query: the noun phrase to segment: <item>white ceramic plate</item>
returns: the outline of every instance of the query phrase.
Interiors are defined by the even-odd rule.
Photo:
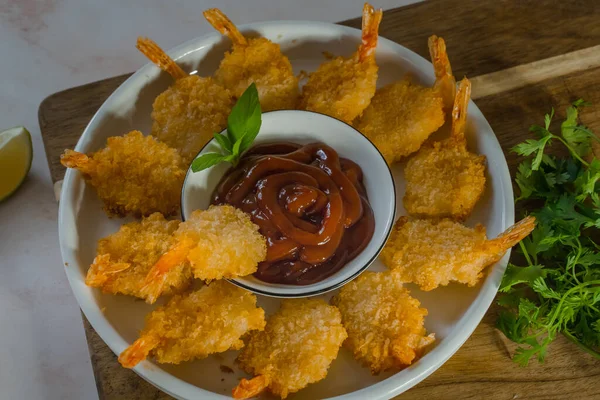
[[[374,377],[357,363],[346,349],[342,349],[331,367],[327,378],[289,397],[293,399],[337,398],[350,399],[386,399],[397,395],[418,383],[442,365],[468,338],[480,321],[495,296],[508,258],[508,253],[489,273],[481,285],[473,288],[454,284],[429,292],[422,292],[411,286],[412,293],[430,311],[426,321],[427,330],[436,334],[436,343],[430,352],[410,367],[397,373],[390,372]],[[107,295],[86,286],[84,282],[86,272],[95,255],[97,240],[117,230],[121,224],[130,220],[108,219],[93,189],[86,185],[79,173],[70,169],[66,174],[59,208],[59,227],[61,250],[69,282],[82,310],[94,328],[113,351],[118,354],[134,341],[143,325],[144,316],[155,307],[130,297]],[[170,85],[170,78],[153,65],[147,64],[120,86],[106,101],[89,124],[78,143],[76,150],[86,152],[101,148],[109,136],[120,135],[134,129],[149,133],[151,124],[150,115],[153,99]],[[323,52],[344,55],[352,54],[360,42],[360,30],[326,23],[292,21],[255,24],[240,27],[243,32],[264,36],[280,44],[284,53],[288,55],[296,73],[315,70],[324,59]],[[134,369],[140,376],[169,394],[180,399],[223,399],[229,396],[239,377],[245,376],[233,363],[237,352],[230,352],[177,366],[155,364],[149,360],[141,363]],[[495,237],[514,222],[513,194],[510,177],[504,156],[494,133],[477,107],[472,102],[469,107],[468,138],[470,150],[487,156],[488,170],[486,191],[469,221],[469,225],[481,222],[486,226],[490,237]],[[380,86],[399,79],[407,72],[423,84],[430,85],[434,82],[433,68],[428,61],[396,43],[380,38],[377,50]],[[169,52],[186,70],[209,76],[214,72],[230,42],[216,33],[185,43]],[[404,194],[403,165],[396,165],[393,170],[398,200]],[[279,300],[260,296],[259,303],[269,313],[277,309]],[[235,373],[221,373],[221,364],[233,368]],[[398,201],[396,216],[405,215],[402,203]],[[377,260],[370,268],[376,270],[384,268]]]

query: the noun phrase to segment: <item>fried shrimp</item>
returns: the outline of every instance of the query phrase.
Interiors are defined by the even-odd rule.
[[[370,102],[375,93],[378,68],[375,59],[375,51],[377,44],[379,26],[383,14],[381,10],[376,10],[366,2],[363,9],[362,30],[362,42],[357,51],[349,58],[337,57],[320,65],[316,71],[310,74],[307,82],[303,88],[300,103],[301,109],[323,113],[341,120],[349,124],[363,112]]]
[[[123,216],[127,214],[138,216],[147,216],[155,212],[159,212],[166,216],[176,213],[179,208],[180,193],[185,175],[184,163],[176,150],[150,136],[144,136],[138,131],[132,131],[121,137],[108,137],[106,147],[96,152],[87,155],[71,150],[66,150],[61,156],[61,165],[79,170],[87,181],[95,188],[99,198],[103,201],[105,211],[110,215]]]
[[[361,117],[354,122],[355,127],[375,144],[389,164],[399,161],[403,158],[417,151],[431,134],[438,130],[445,123],[445,115],[444,108],[451,109],[455,94],[455,84],[443,39],[433,35],[429,40],[429,47],[436,78],[434,88],[424,87],[411,81],[408,77],[385,86],[377,90]],[[449,106],[445,107],[448,97],[450,102]]]
[[[295,109],[299,93],[298,80],[294,74],[289,59],[281,53],[280,46],[265,38],[245,38],[236,27],[221,10],[215,8],[207,10],[203,13],[208,22],[220,33],[230,38],[234,45],[230,52],[226,52],[224,58],[215,74],[215,79],[229,90],[238,99],[251,83],[256,83],[262,110],[267,111],[283,109]]]
[[[258,226],[251,222],[249,215],[234,207],[227,205],[212,206],[207,210],[195,210],[186,221],[182,222],[174,233],[174,238],[170,249],[165,253],[161,257],[151,269],[145,280],[145,287],[141,290],[150,303],[154,302],[163,289],[172,270],[183,262],[188,261],[191,266],[193,275],[198,279],[209,280],[238,277],[248,275],[256,272],[258,264],[266,258],[266,240],[258,231]]]
[[[119,293],[142,298],[146,297],[140,292],[146,276],[151,268],[158,260],[162,254],[168,250],[172,241],[172,235],[179,225],[180,221],[168,221],[159,213],[155,213],[139,222],[131,222],[120,227],[119,231],[104,238],[98,242],[97,255],[87,273],[86,282],[88,286],[101,288],[103,292],[115,294]],[[161,294],[169,295],[184,290],[191,284],[192,278],[191,270],[185,263],[181,263],[168,272]]]
[[[250,380],[243,379],[233,391],[233,397],[237,399],[249,398],[257,395],[267,388],[282,399],[312,383],[325,379],[330,364],[337,356],[340,347],[348,335],[342,324],[339,310],[318,299],[295,299],[282,301],[280,310],[269,318],[263,332],[250,332],[250,338],[238,358],[241,368],[256,377]]]
[[[396,223],[390,237],[381,254],[381,258],[384,264],[400,277],[403,282],[410,282],[419,285],[422,290],[428,291],[446,285],[453,281],[475,286],[482,277],[485,268],[501,259],[505,252],[529,234],[535,228],[535,218],[527,217],[516,224],[495,239],[487,240],[483,225],[477,225],[473,230],[449,219],[437,220],[410,220],[406,217],[401,217]]]
[[[196,291],[182,295],[176,295],[164,306],[160,307],[147,316],[145,326],[137,340],[120,354],[119,361],[125,368],[132,368],[147,357],[152,356],[160,363],[171,363],[175,364],[196,359],[206,358],[210,354],[223,352],[232,349],[236,350],[245,346],[240,337],[252,330],[261,330],[265,327],[264,311],[256,306],[256,298],[254,294],[239,288],[225,281],[217,281]]]
[[[152,129],[152,135],[180,152],[185,164],[189,165],[204,145],[212,138],[214,133],[222,131],[227,126],[227,118],[233,105],[233,99],[229,91],[217,83],[213,78],[187,74],[155,43],[151,39],[139,37],[137,43],[137,48],[154,63],[173,77],[176,81],[154,100],[152,115],[153,122]]]
[[[386,86],[378,90],[361,117],[354,124],[357,129],[373,142],[389,164],[396,162],[418,150],[429,136],[444,124],[443,100],[434,89],[423,87],[412,82],[408,78]]]
[[[427,217],[447,217],[463,221],[471,212],[485,189],[485,156],[479,156],[468,151],[465,135],[466,118],[471,86],[469,82],[465,77],[460,84],[457,94],[452,115],[452,126],[451,137],[441,142],[437,142],[430,146],[424,147],[408,161],[405,169],[406,191],[403,201],[407,212],[412,215]]]
[[[420,308],[420,302],[411,296],[409,291],[402,286],[402,282],[397,275],[389,272],[378,273],[374,272],[364,272],[361,276],[343,287],[338,294],[332,299],[332,303],[338,307],[342,315],[342,322],[348,333],[348,339],[343,344],[352,351],[355,358],[369,368],[374,375],[392,368],[400,369],[413,363],[434,340],[434,334],[427,335],[424,326],[424,318],[428,313],[425,308]]]

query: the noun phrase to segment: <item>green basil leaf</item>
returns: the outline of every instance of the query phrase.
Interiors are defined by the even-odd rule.
[[[251,147],[259,132],[261,121],[260,119],[261,115],[259,111],[258,118],[259,118],[258,123],[258,128],[254,131],[248,131],[244,137],[242,139],[240,149],[240,153],[244,153],[243,152]]]
[[[248,135],[252,138],[250,142],[254,140],[261,126],[261,110],[258,93],[256,86],[253,82],[240,97],[234,106],[228,118],[228,124],[227,128],[230,141],[234,143]],[[247,144],[248,140],[243,143]]]
[[[233,154],[226,156],[224,159],[224,161],[228,162],[235,165],[236,163],[237,165],[238,157],[239,159],[238,155]]]
[[[191,167],[193,172],[197,172],[208,168],[219,163],[224,160],[226,156],[216,153],[208,153],[200,156],[193,161]]]
[[[215,139],[219,144],[228,154],[232,154],[232,144],[228,137],[222,134],[218,133],[214,133],[214,137]]]
[[[234,155],[239,156],[241,151],[240,151],[243,138],[240,138],[235,142],[233,146],[232,153]]]

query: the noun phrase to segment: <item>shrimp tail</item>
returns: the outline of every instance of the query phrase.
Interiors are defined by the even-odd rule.
[[[363,62],[374,58],[375,50],[377,46],[379,26],[384,12],[380,9],[376,10],[369,3],[365,3],[363,8],[362,23],[362,42],[358,50],[359,62]]]
[[[141,289],[141,293],[145,298],[147,303],[152,304],[156,301],[163,291],[169,271],[186,261],[189,250],[189,246],[187,242],[183,242],[178,244],[162,255],[156,263],[150,270],[145,278],[144,285]]]
[[[244,46],[248,43],[246,39],[232,22],[220,9],[216,8],[212,8],[207,10],[203,12],[205,18],[217,31],[226,36],[230,38],[235,45],[240,45]]]
[[[471,84],[469,80],[465,77],[460,83],[456,95],[452,112],[452,120],[451,137],[459,144],[466,146],[466,140],[465,133],[467,113],[468,105],[470,100]]]
[[[76,169],[85,174],[91,174],[94,170],[94,163],[93,159],[82,153],[73,150],[67,149],[60,157],[60,161],[62,165],[68,168],[72,168]]]
[[[509,228],[503,233],[495,239],[488,241],[488,245],[492,246],[496,250],[503,253],[510,248],[514,246],[533,231],[536,225],[536,219],[532,216],[528,216],[515,224]]]
[[[444,103],[444,108],[448,110],[452,109],[456,93],[456,81],[453,75],[451,67],[446,49],[446,45],[444,39],[435,35],[431,35],[428,40],[428,44],[431,60],[433,65],[436,78],[434,87],[442,96]]]
[[[118,360],[123,367],[128,368],[133,368],[140,362],[147,358],[149,353],[158,345],[159,341],[155,336],[143,336],[139,338],[119,355]]]
[[[252,380],[242,379],[240,382],[232,391],[232,397],[235,399],[246,399],[257,396],[259,394],[268,387],[269,381],[267,377],[263,375],[258,376],[251,379]]]
[[[137,49],[141,52],[152,62],[160,68],[171,75],[175,80],[180,79],[188,76],[182,68],[158,46],[155,42],[148,38],[138,37],[136,45]]]
[[[88,271],[85,280],[86,285],[93,287],[101,287],[105,282],[109,280],[110,275],[121,272],[131,267],[131,263],[115,263],[111,262],[109,253],[96,256]]]

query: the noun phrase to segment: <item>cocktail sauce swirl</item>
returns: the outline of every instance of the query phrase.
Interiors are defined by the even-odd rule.
[[[362,251],[372,238],[374,230],[374,217],[362,182],[363,176],[361,168],[351,160],[340,158],[335,150],[322,143],[314,143],[303,146],[293,143],[283,142],[255,146],[244,155],[237,167],[228,171],[217,187],[212,199],[213,204],[230,204],[248,213],[267,239],[267,256],[265,261],[260,263],[254,276],[264,282],[301,285],[316,283],[335,273]]]

